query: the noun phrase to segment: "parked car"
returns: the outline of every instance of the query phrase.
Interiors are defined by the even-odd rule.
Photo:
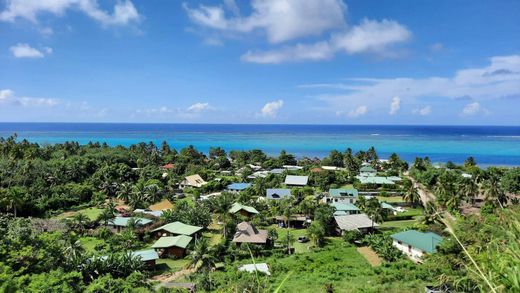
[[[299,236],[297,240],[298,242],[303,243],[308,242],[309,240],[307,236]]]

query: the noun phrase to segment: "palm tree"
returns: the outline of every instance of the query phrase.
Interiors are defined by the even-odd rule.
[[[503,204],[502,202],[506,200],[506,196],[502,189],[500,185],[500,182],[498,176],[492,175],[491,175],[485,180],[484,180],[482,188],[483,188],[483,192],[486,199],[486,200],[497,201],[502,209],[504,208]]]
[[[116,193],[117,198],[122,200],[126,203],[128,203],[132,189],[132,185],[129,183],[124,182],[126,183],[121,183],[118,187],[118,189]]]
[[[365,210],[367,202],[365,197],[363,196],[359,196],[356,201],[355,203],[357,207],[361,210]]]
[[[409,203],[413,206],[415,207],[420,201],[420,196],[418,190],[414,185],[415,184],[411,183],[404,194],[403,195],[403,199],[404,201]]]
[[[479,186],[476,179],[470,178],[465,178],[462,182],[460,188],[460,190],[466,202],[471,203],[473,203],[478,195],[479,191]]]
[[[5,195],[4,200],[7,208],[13,210],[14,217],[17,217],[17,213],[20,208],[22,207],[23,203],[24,192],[19,188],[17,187],[13,187],[9,189]]]
[[[321,247],[323,244],[325,237],[326,232],[325,229],[321,223],[315,221],[315,222],[310,223],[312,224],[307,228],[307,233],[309,237],[314,243],[316,246]]]
[[[372,230],[374,227],[374,223],[379,223],[383,222],[384,218],[384,210],[381,205],[377,199],[377,198],[374,197],[368,200],[365,208],[365,212],[367,215],[372,221]]]
[[[64,254],[72,265],[73,267],[77,267],[82,261],[85,250],[81,243],[77,238],[73,237],[69,237],[66,242],[66,245],[64,249]]]
[[[197,241],[191,254],[190,266],[198,271],[198,272],[203,271],[208,271],[212,269],[217,261],[217,259],[214,254],[214,250],[210,247],[208,239],[203,237]]]
[[[228,236],[227,235],[227,225],[229,221],[231,216],[229,212],[233,204],[233,195],[227,192],[223,193],[219,196],[215,198],[214,203],[214,212],[218,214],[219,214],[219,218],[220,220],[223,224],[223,228],[222,232],[224,237]]]
[[[74,225],[77,228],[80,235],[83,235],[88,222],[89,222],[89,218],[85,215],[82,213],[78,213],[73,217]]]

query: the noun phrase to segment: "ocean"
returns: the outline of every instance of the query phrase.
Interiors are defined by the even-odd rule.
[[[450,160],[456,163],[462,163],[469,155],[474,157],[481,166],[494,165],[520,165],[520,127],[514,126],[423,126],[331,125],[269,125],[193,124],[135,124],[113,123],[0,123],[0,137],[6,137],[16,133],[19,139],[24,139],[41,144],[53,144],[68,141],[77,141],[82,144],[92,142],[105,142],[112,146],[119,145],[128,146],[135,143],[152,141],[158,145],[163,141],[167,141],[172,147],[179,149],[192,144],[200,151],[207,152],[210,147],[219,146],[227,150],[241,150],[260,149],[271,155],[276,155],[283,149],[300,157],[325,157],[333,148],[342,151],[350,147],[355,151],[368,149],[371,145],[375,147],[381,158],[386,158],[395,151],[400,157],[408,161],[413,161],[417,156],[421,157],[428,156],[434,162],[445,162]]]

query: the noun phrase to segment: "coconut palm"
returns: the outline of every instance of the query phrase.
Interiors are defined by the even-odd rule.
[[[377,198],[374,197],[368,200],[365,208],[365,212],[367,215],[372,221],[372,230],[374,227],[374,223],[379,223],[383,222],[384,218],[384,210],[381,205],[377,199]]]
[[[502,209],[504,208],[503,204],[506,200],[507,199],[505,194],[500,185],[500,179],[497,177],[499,176],[491,175],[488,178],[483,181],[482,189],[486,200],[497,201]]]
[[[478,195],[479,191],[479,186],[476,179],[470,178],[464,178],[462,182],[461,181],[460,191],[465,201],[469,203],[473,203]]]
[[[202,238],[197,241],[191,254],[190,267],[195,268],[198,272],[205,271],[210,271],[214,266],[217,261],[214,250],[210,247],[209,242],[207,238]]]
[[[229,193],[222,193],[221,195],[215,198],[213,202],[214,204],[214,212],[218,214],[220,220],[223,224],[223,228],[222,232],[224,237],[228,236],[227,235],[227,225],[230,219],[231,219],[231,215],[229,212],[233,204],[234,198],[233,200],[233,195]]]
[[[404,201],[409,203],[413,206],[415,207],[420,201],[421,200],[420,197],[417,187],[412,183],[413,184],[410,184],[406,191],[403,195],[403,197],[402,197]]]
[[[325,239],[326,231],[322,224],[323,223],[316,222],[316,221],[311,223],[311,224],[307,229],[307,233],[309,237],[314,243],[316,246],[321,247],[323,244]]]
[[[3,198],[2,202],[3,201],[6,208],[12,210],[13,212],[14,217],[17,217],[18,210],[23,206],[23,198],[25,194],[20,188],[16,187],[12,187],[5,192]]]

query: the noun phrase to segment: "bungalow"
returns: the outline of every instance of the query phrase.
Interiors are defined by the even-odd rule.
[[[237,225],[237,230],[232,241],[236,243],[242,243],[263,244],[267,243],[268,234],[267,230],[260,230],[256,229],[253,225],[247,222],[242,222]]]
[[[285,179],[285,185],[290,186],[306,186],[308,182],[308,176],[303,176],[287,175]]]
[[[264,178],[265,178],[269,175],[269,171],[255,171],[254,173],[246,177],[249,179]]]
[[[279,168],[275,168],[269,171],[272,174],[284,174],[282,173],[286,170]]]
[[[137,257],[143,262],[144,262],[145,266],[149,268],[153,268],[156,264],[156,260],[160,258],[159,257],[156,251],[152,249],[148,250],[147,250],[131,252],[132,256]]]
[[[154,211],[143,209],[135,209],[133,212],[133,213],[150,215],[156,217],[160,217],[163,213],[163,211]]]
[[[240,204],[241,203],[234,203],[232,207],[230,208],[229,213],[233,214],[240,213],[240,215],[247,217],[260,213],[253,207],[252,207]]]
[[[288,198],[291,196],[291,190],[289,189],[267,189],[266,192],[266,198],[272,200],[278,200]]]
[[[378,224],[374,222],[365,214],[354,214],[350,215],[346,215],[334,216],[335,221],[337,225],[336,231],[342,235],[345,231],[349,231],[356,230],[364,233],[369,231],[379,226]]]
[[[323,166],[321,167],[323,170],[332,171],[338,171],[345,170],[345,168],[334,166]]]
[[[245,264],[238,267],[238,271],[245,272],[243,271],[251,273],[257,271],[268,275],[270,275],[269,269],[267,264],[265,263],[258,263],[256,264]]]
[[[179,235],[192,236],[197,233],[204,228],[202,227],[189,225],[178,221],[172,223],[170,223],[157,228],[150,232],[155,233],[156,237],[157,238],[167,236],[175,236]]]
[[[364,185],[368,184],[379,185],[395,185],[395,182],[391,180],[390,181],[387,177],[373,176],[356,176],[357,179]]]
[[[111,226],[113,230],[119,232],[124,228],[128,227],[132,221],[133,221],[136,226],[145,226],[153,222],[152,220],[144,218],[136,217],[120,217],[118,216],[113,219],[108,221],[108,226]]]
[[[185,253],[187,247],[193,238],[185,235],[180,235],[176,236],[168,236],[159,238],[151,247],[158,251],[160,256],[170,257],[171,256],[179,258],[184,257]]]
[[[181,188],[190,187],[194,187],[198,188],[203,186],[203,185],[207,184],[207,182],[203,180],[201,176],[197,174],[193,175],[192,175],[185,177],[185,178],[180,184]]]
[[[173,209],[174,206],[173,205],[168,199],[165,199],[157,203],[153,204],[149,206],[149,210],[154,211],[162,211],[166,210]]]
[[[302,170],[303,168],[303,167],[295,165],[283,165],[282,167],[287,170],[292,171]]]
[[[376,171],[373,167],[369,166],[364,166],[360,168],[360,176],[368,177],[369,176],[376,176]]]
[[[353,204],[357,200],[358,194],[358,190],[354,188],[344,188],[342,189],[329,189],[329,190],[328,194],[323,197],[322,200],[323,203],[329,203],[333,202],[348,203]]]
[[[425,254],[430,254],[436,252],[436,247],[443,241],[443,237],[435,233],[431,232],[426,232],[426,233],[414,230],[409,230],[390,235],[392,236],[389,237],[393,238],[393,246],[394,246],[408,256],[412,260],[417,262],[421,262],[422,256]]]
[[[251,185],[250,183],[233,183],[227,186],[227,190],[233,192],[239,192],[244,190],[252,186]]]
[[[334,202],[329,204],[335,208],[334,216],[347,215],[360,214],[361,212],[359,208],[354,205],[350,203]]]

